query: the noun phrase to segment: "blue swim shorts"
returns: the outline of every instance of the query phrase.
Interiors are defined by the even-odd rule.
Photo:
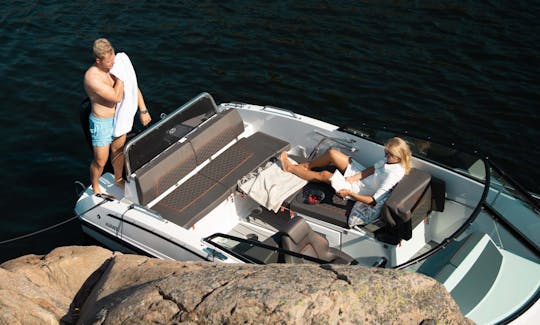
[[[92,141],[92,146],[96,147],[109,145],[114,139],[113,133],[114,129],[114,118],[98,118],[91,114],[90,113],[89,120],[89,127],[91,135]]]

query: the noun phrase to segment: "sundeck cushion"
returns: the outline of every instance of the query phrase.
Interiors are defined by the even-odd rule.
[[[243,133],[244,129],[243,122],[238,111],[232,109],[217,114],[197,129],[186,136],[187,140],[175,144],[146,165],[136,172],[135,179],[139,200],[143,204],[147,204],[164,193],[207,159],[212,160],[195,174],[169,193],[152,207],[166,218],[188,229],[223,201],[231,192],[235,190],[238,179],[252,171],[280,152],[289,148],[289,144],[285,141],[276,138],[263,133],[258,132],[247,138],[242,138],[216,157],[212,157]]]
[[[221,202],[231,193],[229,189],[211,179],[199,174],[196,174],[152,207],[157,211],[165,218],[185,228],[190,228],[205,215],[207,214]]]
[[[202,125],[198,130],[187,136],[188,140],[191,144],[195,153],[197,164],[200,164],[213,155],[241,134],[244,130],[243,122],[237,110],[231,109],[219,114]]]
[[[232,109],[215,115],[198,129],[189,134],[186,141],[175,143],[135,172],[135,180],[138,198],[141,204],[147,204],[159,196],[193,170],[200,164],[217,152],[243,132],[244,128],[242,119],[236,110]]]
[[[192,226],[209,212],[216,207],[231,193],[235,190],[238,179],[260,166],[281,151],[288,149],[289,143],[263,133],[256,133],[251,136],[240,140],[223,152],[197,173],[165,197],[152,208],[158,211],[164,217],[183,227],[188,228]]]
[[[222,184],[227,187],[231,188],[235,188],[239,179],[257,168],[282,151],[288,150],[290,146],[288,142],[279,139],[261,132],[257,132],[249,137],[241,139],[213,160],[206,166],[199,173]]]

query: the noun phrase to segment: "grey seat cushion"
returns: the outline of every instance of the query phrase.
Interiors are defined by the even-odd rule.
[[[421,203],[420,199],[425,195],[429,194],[429,199],[425,201],[427,205],[422,210],[422,214],[427,213],[431,208],[431,193],[425,193],[430,184],[431,179],[431,175],[415,168],[412,168],[407,176],[406,174],[401,181],[396,185],[387,201],[386,201],[381,214],[385,221],[391,226],[395,226],[396,224],[410,221],[413,215],[413,211],[419,208],[418,203]]]
[[[382,209],[381,214],[381,218],[385,223],[385,227],[380,229],[376,234],[376,238],[382,241],[392,244],[396,244],[403,239],[407,240],[412,237],[412,231],[418,224],[424,220],[432,209],[431,178],[430,174],[415,168],[412,168],[395,187]]]
[[[156,210],[165,218],[174,223],[187,229],[193,226],[198,221],[212,210],[230,194],[230,189],[217,182],[202,175],[196,174],[157,203],[152,209]]]

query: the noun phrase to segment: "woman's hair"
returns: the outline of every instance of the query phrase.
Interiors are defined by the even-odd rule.
[[[105,55],[112,53],[114,53],[114,49],[111,44],[107,39],[103,38],[99,38],[94,41],[93,47],[93,51],[95,58],[104,59]]]
[[[398,137],[395,137],[388,140],[385,145],[385,149],[392,155],[396,157],[400,158],[400,163],[405,170],[405,174],[408,174],[411,168],[411,152],[409,147],[407,143],[402,139]]]

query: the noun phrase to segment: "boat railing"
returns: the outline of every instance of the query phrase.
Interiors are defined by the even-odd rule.
[[[269,105],[261,106],[255,105],[239,102],[231,102],[227,103],[221,103],[219,107],[220,108],[226,109],[233,108],[248,108],[257,109],[263,111],[271,112],[277,114],[294,118],[298,118],[297,114],[291,110],[281,108]]]
[[[298,118],[297,114],[290,110],[285,109],[267,105],[262,108],[263,111],[271,110],[275,113],[287,116],[288,115],[289,115],[294,118]]]

